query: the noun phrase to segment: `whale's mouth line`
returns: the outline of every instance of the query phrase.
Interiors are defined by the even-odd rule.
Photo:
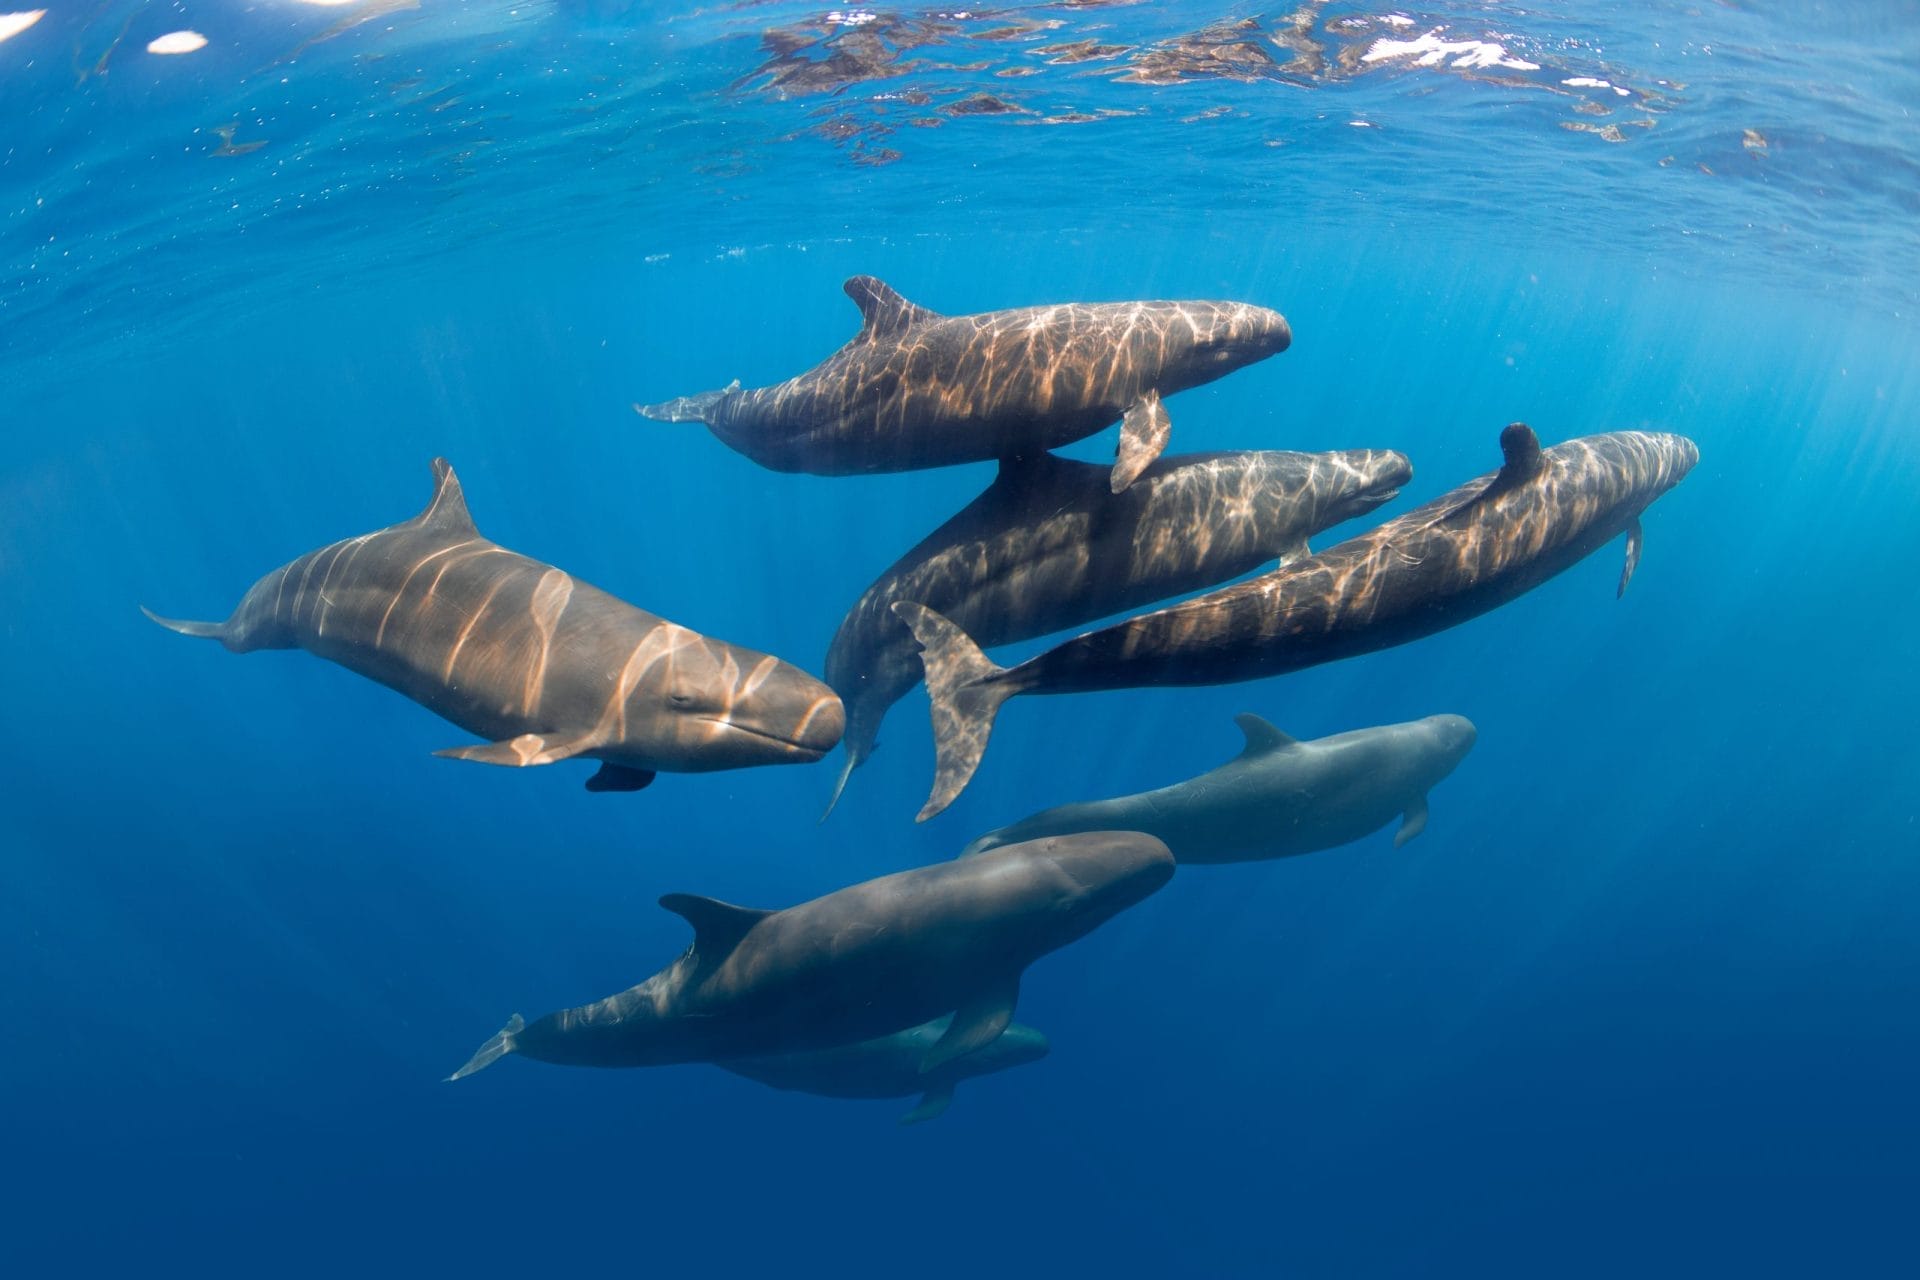
[[[823,758],[829,749],[819,749],[803,745],[792,739],[715,717],[698,717],[704,721],[740,733],[778,744],[797,754],[816,760]]]

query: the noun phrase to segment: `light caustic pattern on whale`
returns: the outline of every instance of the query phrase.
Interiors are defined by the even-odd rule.
[[[818,759],[838,741],[844,720],[839,700],[824,684],[776,658],[708,637],[636,608],[554,567],[499,547],[474,527],[452,467],[435,460],[436,492],[426,511],[404,523],[334,543],[302,556],[258,581],[225,623],[180,622],[148,615],[177,632],[220,639],[233,652],[299,647],[387,685],[490,742],[437,753],[461,759],[520,768],[581,756],[605,762],[589,790],[637,790],[659,770],[691,772]]]
[[[950,317],[915,305],[873,277],[857,276],[843,286],[862,311],[862,330],[833,356],[802,375],[768,387],[742,390],[739,386],[634,408],[644,416],[665,421],[702,421],[726,444],[770,469],[832,475],[899,471],[1037,454],[1125,421],[1110,488],[1123,491],[1165,447],[1171,425],[1161,397],[1207,382],[1287,348],[1291,332],[1279,313],[1246,303],[1201,301],[1050,305]]]
[[[912,634],[889,608],[897,600],[915,601],[937,611],[986,646],[1018,642],[1220,583],[1276,560],[1284,564],[1308,555],[1307,538],[1389,501],[1412,475],[1406,457],[1392,450],[1317,452],[1258,451],[1162,456],[1123,494],[1110,493],[1106,467],[1047,455],[1004,465],[991,487],[903,556],[869,587],[843,619],[828,652],[824,675],[847,706],[846,759],[834,796],[873,751],[880,725],[890,706],[922,680],[922,666]]]
[[[1055,694],[1152,685],[1218,684],[1279,674],[1403,643],[1456,625],[1520,596],[1625,531],[1629,536],[1621,592],[1639,561],[1639,513],[1686,475],[1699,456],[1693,443],[1681,436],[1630,431],[1579,438],[1543,451],[1531,429],[1516,422],[1501,434],[1505,465],[1373,530],[1272,573],[1074,638],[1012,669],[991,664],[960,628],[914,602],[893,606],[923,646],[938,759],[935,786],[919,817],[932,817],[953,801],[978,767],[1000,705],[1021,693]]]

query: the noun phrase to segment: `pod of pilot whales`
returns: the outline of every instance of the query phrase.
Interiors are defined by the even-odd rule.
[[[302,648],[397,690],[481,740],[438,754],[517,769],[575,759],[597,762],[588,791],[639,791],[660,774],[819,761],[845,738],[829,811],[873,748],[886,711],[924,679],[930,696],[937,772],[920,820],[947,808],[980,767],[998,711],[1013,696],[1249,681],[1414,641],[1504,605],[1625,533],[1624,591],[1641,555],[1641,513],[1695,465],[1696,445],[1679,435],[1614,431],[1544,447],[1523,423],[1500,432],[1501,465],[1372,530],[1314,553],[1308,540],[1391,500],[1412,477],[1408,458],[1390,450],[1163,454],[1172,426],[1163,398],[1286,350],[1292,333],[1278,312],[1242,303],[1194,301],[1042,306],[951,317],[914,305],[871,276],[845,283],[863,318],[859,333],[820,365],[776,386],[706,392],[634,409],[652,420],[702,422],[726,445],[775,470],[842,476],[997,460],[993,484],[883,572],[846,614],[826,653],[824,681],[777,657],[696,632],[490,541],[476,527],[451,466],[435,459],[433,499],[415,518],[311,551],[258,580],[224,622],[154,621],[232,649]],[[975,838],[954,861],[873,879],[782,910],[757,910],[677,892],[659,900],[693,928],[690,948],[636,987],[526,1023],[517,1014],[449,1078],[459,1080],[510,1054],[566,1065],[622,1067],[705,1061],[772,1086],[836,1097],[922,1097],[905,1122],[940,1115],[959,1081],[1044,1057],[1046,1037],[1012,1021],[1025,968],[1160,889],[1180,864],[1272,859],[1338,847],[1400,819],[1396,847],[1425,828],[1429,793],[1475,745],[1475,726],[1456,714],[1296,741],[1257,715],[1242,714],[1243,750],[1212,771],[1141,794],[1061,804]],[[1005,668],[982,651],[1146,609]],[[1112,467],[1067,460],[1048,452],[1121,423]]]

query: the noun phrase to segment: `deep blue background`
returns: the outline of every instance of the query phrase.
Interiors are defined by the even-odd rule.
[[[1917,329],[1886,296],[1718,269],[1679,239],[1669,255],[1482,234],[1409,186],[1259,221],[1195,211],[1103,221],[1091,174],[1065,228],[943,214],[726,254],[688,210],[686,225],[443,251],[399,276],[352,270],[283,290],[264,278],[196,319],[37,364],[13,396],[0,500],[0,651],[10,730],[1,736],[0,1098],[6,1098],[5,1237],[23,1273],[444,1274],[485,1270],[928,1275],[1898,1273],[1914,1262],[1910,1212],[1920,1189],[1920,860],[1913,570],[1920,548]],[[152,628],[136,610],[219,618],[257,575],[315,545],[405,518],[427,502],[431,456],[453,459],[482,532],[673,619],[818,669],[838,618],[880,568],[990,480],[991,467],[833,481],[762,472],[694,427],[643,423],[627,403],[798,371],[853,331],[840,279],[864,270],[947,312],[1070,298],[1236,296],[1282,308],[1298,335],[1287,354],[1171,401],[1174,449],[1400,447],[1417,473],[1392,515],[1496,464],[1499,427],[1523,417],[1547,440],[1627,426],[1685,431],[1703,461],[1648,517],[1640,573],[1617,602],[1618,545],[1489,618],[1405,648],[1252,686],[1023,700],[1009,707],[976,782],[946,816],[913,826],[932,768],[923,696],[903,700],[830,823],[814,825],[838,764],[662,779],[642,795],[587,796],[579,766],[512,774],[431,758],[464,735],[389,692],[300,654],[233,655]],[[645,977],[685,945],[684,925],[652,902],[672,890],[774,907],[941,856],[1038,806],[1166,784],[1231,756],[1241,709],[1303,737],[1449,710],[1476,721],[1480,745],[1434,796],[1427,834],[1272,864],[1200,869],[1028,975],[1019,1015],[1054,1040],[1045,1063],[966,1085],[945,1119],[902,1132],[894,1105],[786,1095],[701,1067],[596,1074],[513,1060],[456,1087],[439,1081],[506,1018],[594,999]],[[1407,235],[1394,201],[1429,214]]]

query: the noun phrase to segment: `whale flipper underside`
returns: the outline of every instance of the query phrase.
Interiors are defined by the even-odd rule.
[[[186,635],[205,638],[223,639],[227,633],[227,624],[223,622],[214,622],[179,620],[163,617],[142,604],[141,611],[150,620],[172,631]]]
[[[1624,563],[1616,594],[1617,598],[1623,596],[1641,558],[1643,537],[1641,521],[1636,517],[1628,530]]]
[[[1395,848],[1400,848],[1423,832],[1428,819],[1429,813],[1427,796],[1422,795],[1409,805],[1405,811],[1402,825],[1396,833],[1393,842]]]
[[[593,733],[551,738],[537,733],[522,734],[510,739],[488,743],[438,750],[436,756],[507,767],[528,767],[548,764],[571,758],[601,744],[600,734]]]
[[[924,1074],[993,1043],[1011,1023],[1019,991],[1018,974],[985,988],[973,1000],[957,1009],[947,1029],[922,1060],[920,1070]]]
[[[953,1099],[954,1087],[950,1084],[928,1090],[913,1109],[900,1117],[898,1123],[902,1126],[920,1123],[938,1118],[947,1110]]]
[[[586,781],[585,789],[591,792],[631,792],[644,789],[654,781],[657,775],[654,771],[635,768],[603,762],[599,770]]]
[[[1157,391],[1149,389],[1124,413],[1117,459],[1110,481],[1111,492],[1118,494],[1125,491],[1162,453],[1170,437],[1170,417]]]

